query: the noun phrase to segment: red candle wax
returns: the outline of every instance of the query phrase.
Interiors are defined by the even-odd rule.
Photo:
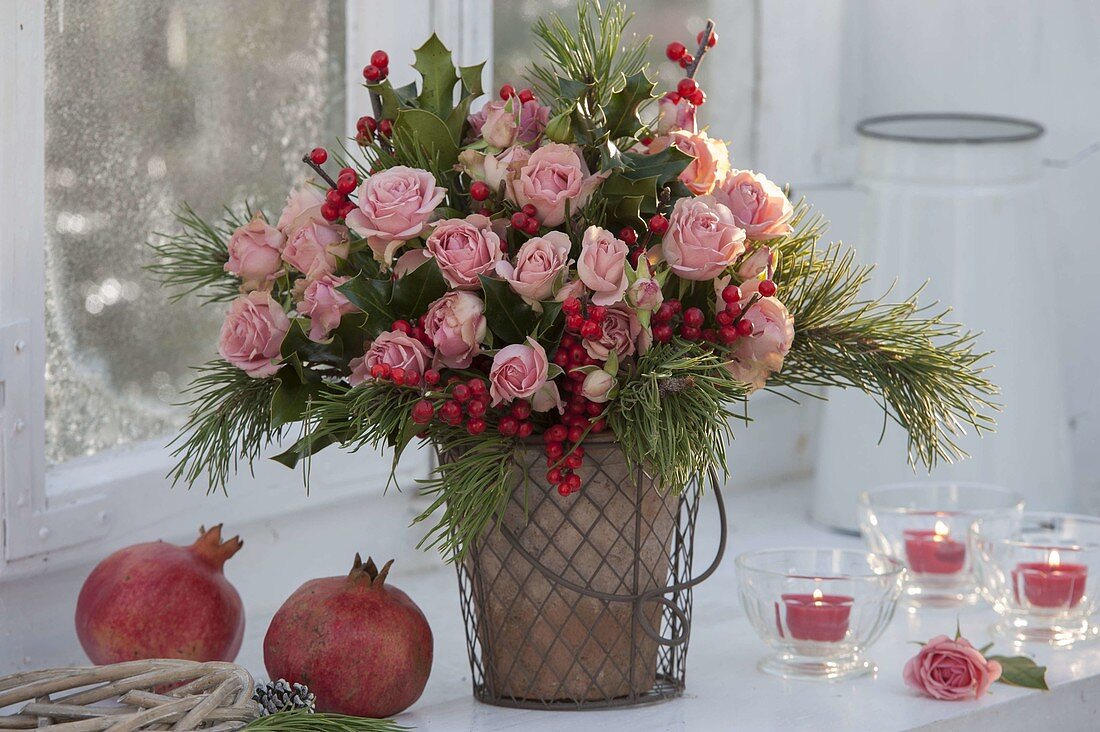
[[[906,553],[910,569],[915,573],[932,574],[952,574],[960,572],[964,568],[966,557],[965,543],[949,538],[947,527],[938,522],[935,530],[907,530],[903,532]]]
[[[795,639],[801,640],[835,642],[843,640],[848,630],[849,619],[853,598],[849,596],[835,595],[825,595],[816,589],[813,594],[785,594],[781,596],[786,609],[786,624],[791,636]]]
[[[1013,579],[1016,601],[1020,602],[1020,585],[1022,580],[1024,595],[1031,605],[1046,608],[1074,608],[1081,600],[1085,592],[1088,570],[1085,565],[1060,563],[1057,552],[1052,552],[1048,562],[1020,563],[1013,572]]]

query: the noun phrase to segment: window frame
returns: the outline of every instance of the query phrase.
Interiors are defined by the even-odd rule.
[[[367,490],[382,495],[390,465],[388,454],[326,451],[315,459],[313,496],[306,496],[301,473],[262,459],[252,475],[246,468],[231,481],[227,492],[232,504],[222,504],[217,497],[203,497],[204,485],[172,490],[166,475],[174,462],[162,438],[124,447],[46,469],[45,446],[44,161],[44,7],[40,0],[12,0],[0,4],[0,47],[11,50],[0,69],[0,218],[6,225],[0,228],[0,519],[0,578],[24,576],[86,560],[89,553],[101,554],[166,521],[199,523],[215,514],[230,514],[236,523],[342,502]],[[345,0],[347,130],[370,105],[359,72],[372,48],[387,47],[397,78],[412,61],[412,44],[434,30],[449,44],[462,64],[492,56],[492,0],[407,0],[399,5]],[[397,478],[402,484],[424,475],[430,466],[428,450],[404,456]]]

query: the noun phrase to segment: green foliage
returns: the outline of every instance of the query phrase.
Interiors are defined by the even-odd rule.
[[[225,271],[224,266],[228,260],[228,240],[234,230],[248,222],[254,213],[246,206],[241,216],[226,208],[222,222],[215,224],[206,222],[185,202],[174,215],[182,229],[178,234],[154,233],[155,241],[151,241],[148,245],[156,259],[145,267],[158,282],[177,290],[170,299],[176,301],[191,293],[198,293],[201,300],[211,302],[231,300],[239,294],[239,280]]]
[[[311,713],[303,709],[293,709],[261,717],[247,725],[244,729],[253,732],[408,732],[409,728],[398,725],[391,720],[377,719],[322,713]]]
[[[389,278],[377,279],[360,274],[337,288],[354,305],[366,315],[366,334],[373,338],[390,327],[394,321],[401,318],[415,319],[426,312],[429,305],[448,291],[448,287],[433,257],[403,277],[395,281]]]
[[[504,344],[524,342],[528,336],[534,336],[542,342],[548,334],[561,334],[554,326],[560,323],[561,303],[550,301],[540,303],[543,311],[537,312],[513,292],[509,284],[504,281],[480,275],[485,304],[485,315],[488,328]]]
[[[996,661],[1002,665],[1002,674],[998,681],[1010,685],[1042,690],[1050,690],[1045,678],[1047,667],[1037,665],[1035,661],[1030,658],[1022,656],[1005,656],[995,655],[986,657],[986,661]]]
[[[190,415],[183,429],[171,444],[176,447],[172,454],[179,461],[169,474],[175,483],[182,482],[192,486],[205,472],[209,491],[224,490],[230,475],[235,472],[239,461],[244,460],[250,464],[271,444],[281,436],[282,430],[271,422],[272,399],[280,382],[274,379],[254,379],[226,361],[216,360],[196,369],[199,373],[184,394],[190,397],[184,404],[189,407]]]
[[[644,464],[652,474],[659,477],[664,488],[679,492],[692,478],[706,474],[710,469],[725,470],[725,446],[732,437],[731,421],[738,417],[728,406],[747,396],[748,387],[734,380],[719,355],[695,343],[674,339],[668,344],[656,344],[640,357],[628,376],[621,380],[619,398],[609,404],[608,421],[627,457],[633,464]]]

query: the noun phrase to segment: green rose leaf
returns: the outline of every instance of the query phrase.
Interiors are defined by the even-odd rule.
[[[1028,688],[1044,690],[1049,690],[1045,677],[1047,667],[1037,665],[1033,659],[1022,656],[988,656],[987,661],[996,661],[1002,665],[1002,674],[999,681],[1006,684]]]
[[[613,89],[613,95],[604,109],[607,130],[612,140],[626,137],[632,137],[644,126],[638,114],[640,106],[652,100],[655,83],[649,80],[644,69],[628,78],[620,74],[620,79]]]
[[[445,47],[435,33],[419,48],[414,51],[415,59],[413,66],[423,78],[421,89],[418,97],[419,107],[441,118],[448,116],[452,109],[454,88],[459,79],[455,68],[450,50]]]

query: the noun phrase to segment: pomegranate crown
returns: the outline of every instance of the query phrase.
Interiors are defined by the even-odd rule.
[[[368,585],[373,588],[381,588],[384,584],[391,566],[395,560],[392,559],[385,563],[380,571],[370,556],[364,564],[359,553],[357,553],[349,577],[350,580],[361,580],[365,578]]]
[[[243,542],[237,535],[223,542],[222,537],[223,524],[219,524],[208,530],[203,526],[199,530],[200,537],[192,544],[191,548],[197,555],[220,570],[227,560],[236,554],[243,546]]]

